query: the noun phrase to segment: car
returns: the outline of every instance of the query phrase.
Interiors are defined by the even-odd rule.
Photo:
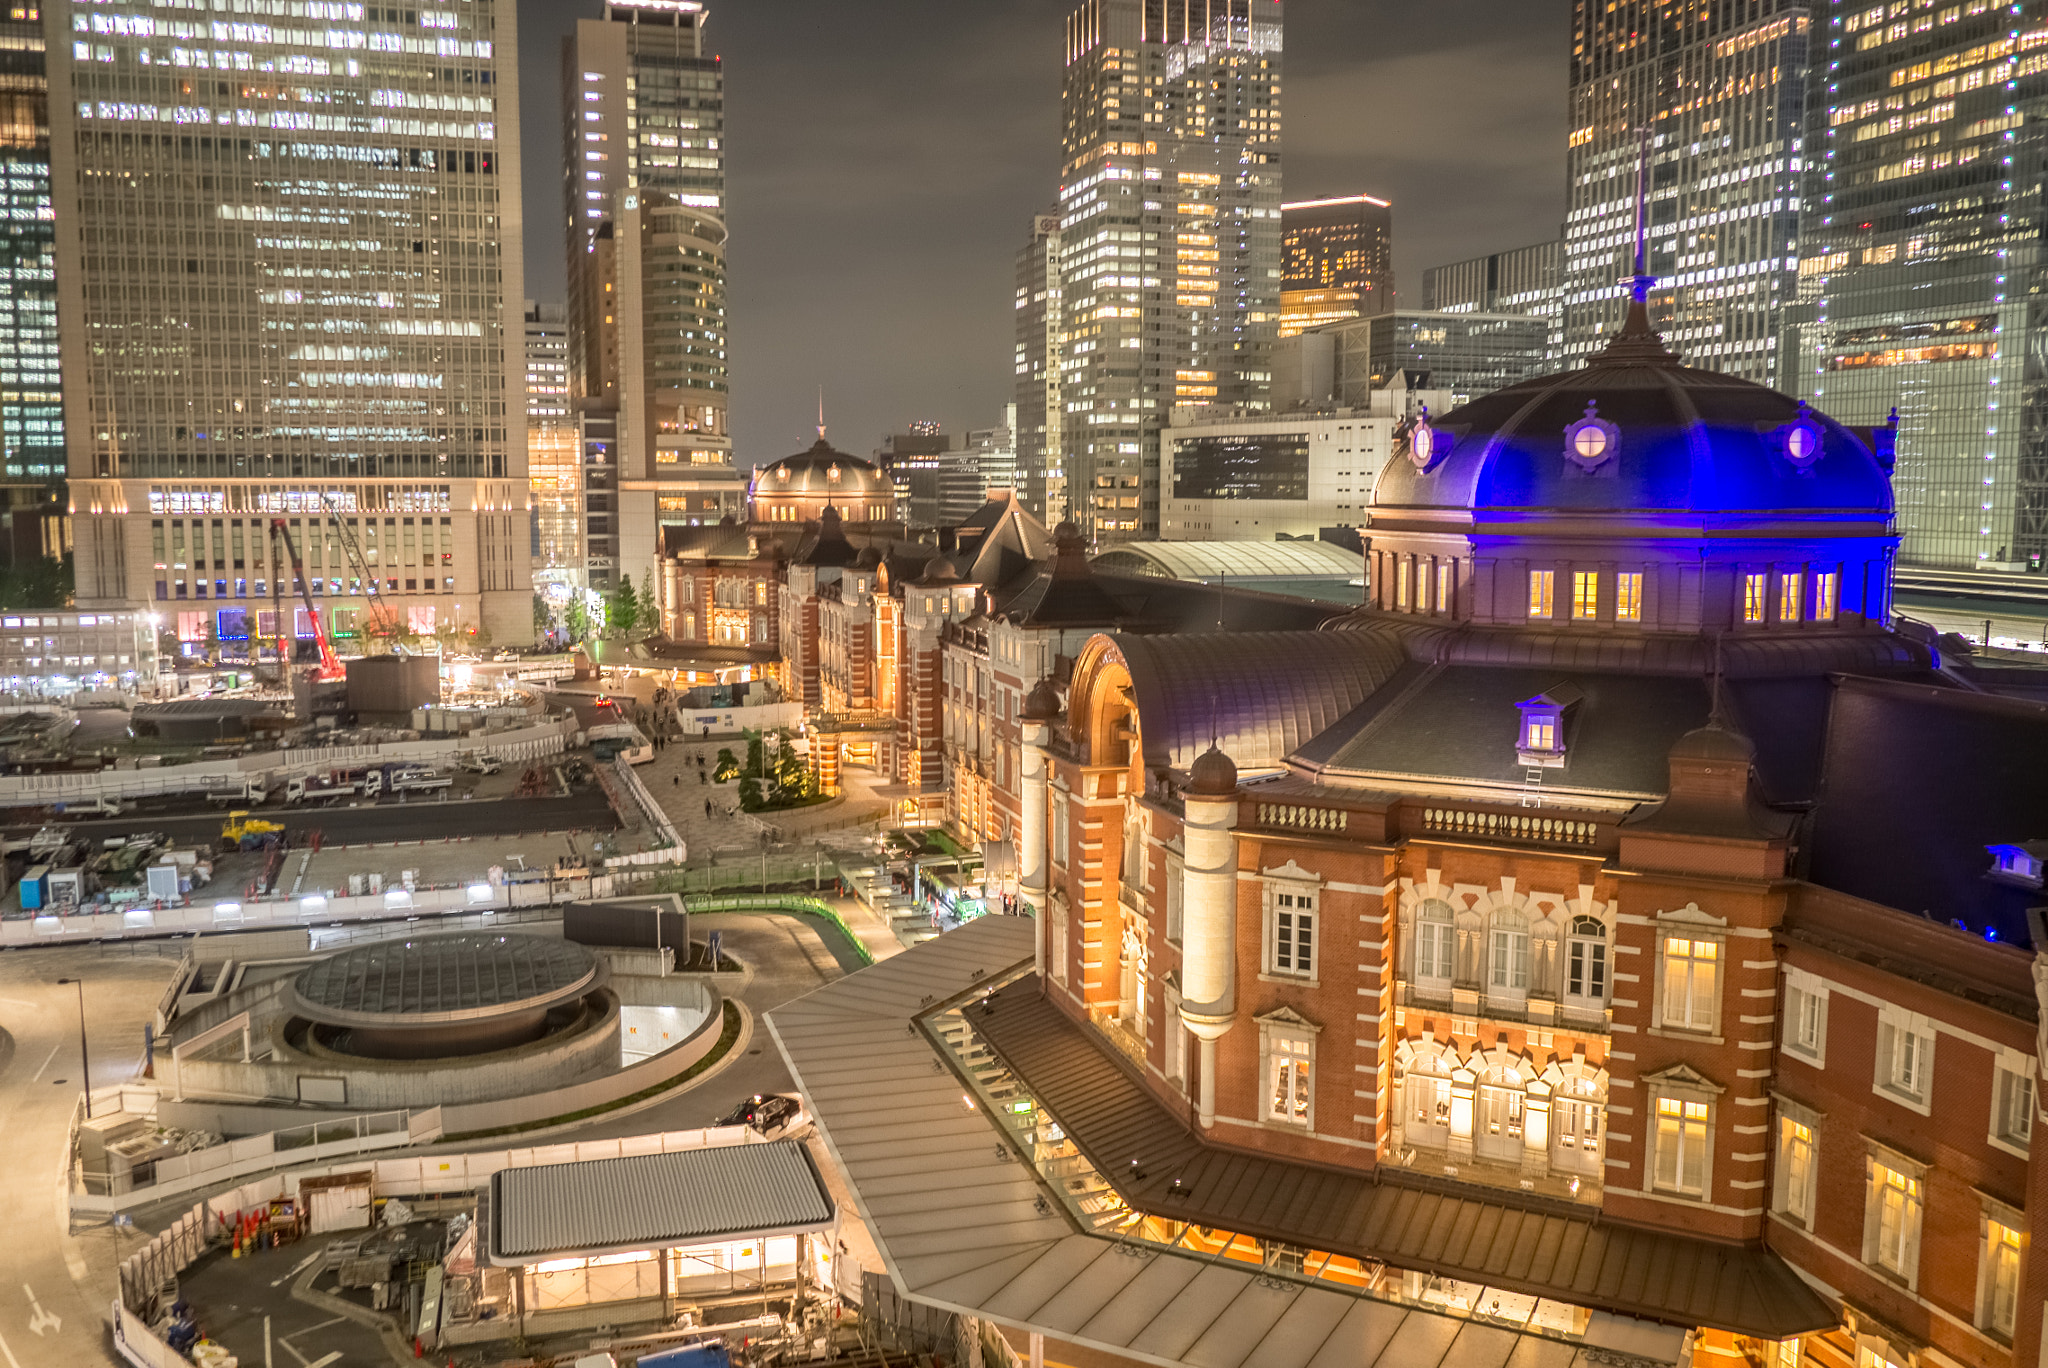
[[[747,1125],[770,1141],[795,1134],[809,1124],[810,1119],[799,1094],[756,1094],[744,1100],[715,1123],[721,1126]]]

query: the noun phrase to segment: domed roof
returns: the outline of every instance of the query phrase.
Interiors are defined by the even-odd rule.
[[[922,587],[932,587],[957,584],[961,582],[961,576],[957,567],[947,556],[940,554],[928,562],[921,577],[915,583]]]
[[[1040,680],[1029,693],[1023,706],[1021,718],[1026,721],[1053,721],[1061,715],[1063,704],[1058,685],[1049,677]]]
[[[1226,797],[1234,794],[1237,788],[1237,766],[1228,756],[1213,743],[1209,749],[1196,759],[1190,769],[1190,782],[1185,792],[1188,796],[1207,797]]]
[[[1443,415],[1417,415],[1397,434],[1396,453],[1380,474],[1375,501],[1381,508],[1716,513],[1768,511],[1776,515],[1863,513],[1888,518],[1894,506],[1890,479],[1869,446],[1845,427],[1790,397],[1738,377],[1684,366],[1656,339],[1639,304],[1621,334],[1580,369],[1534,378],[1491,393]]]
[[[834,449],[821,436],[810,448],[756,469],[754,480],[755,495],[807,495],[815,497],[867,497],[873,493],[893,494],[892,478],[874,462]]]

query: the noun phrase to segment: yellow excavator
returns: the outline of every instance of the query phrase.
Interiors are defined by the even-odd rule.
[[[237,810],[229,813],[220,833],[223,849],[245,851],[269,849],[281,843],[285,829],[282,823],[252,818],[248,810]]]

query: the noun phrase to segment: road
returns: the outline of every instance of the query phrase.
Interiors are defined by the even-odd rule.
[[[65,1144],[81,1085],[78,989],[54,982],[61,977],[83,977],[93,1083],[104,1088],[134,1076],[142,1064],[143,1027],[175,968],[177,947],[143,944],[68,947],[0,955],[0,1144],[11,1160],[0,1168],[0,1209],[9,1213],[7,1240],[0,1242],[0,1362],[25,1368],[35,1365],[113,1362],[105,1327],[120,1260],[145,1241],[142,1235],[105,1226],[83,1228],[74,1236],[62,1190]]]
[[[339,845],[458,836],[509,835],[525,832],[616,829],[618,823],[602,791],[594,787],[566,796],[497,800],[444,801],[422,798],[370,806],[311,809],[273,807],[257,810],[262,819],[282,822],[293,840],[314,829],[322,830],[324,844]],[[212,845],[219,835],[224,814],[218,811],[201,814],[140,814],[130,817],[61,823],[82,833],[113,836],[141,830],[163,832],[176,842]],[[0,826],[0,834],[15,838],[31,836],[42,824]]]

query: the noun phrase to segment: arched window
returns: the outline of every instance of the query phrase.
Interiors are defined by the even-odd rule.
[[[1525,998],[1530,984],[1530,939],[1526,921],[1519,912],[1502,911],[1495,914],[1489,927],[1487,987],[1490,995]]]
[[[1602,1143],[1605,1100],[1596,1077],[1587,1072],[1566,1079],[1554,1090],[1552,1104],[1553,1166],[1558,1172],[1599,1179],[1602,1175]]]
[[[1449,991],[1454,973],[1455,947],[1453,912],[1449,903],[1440,899],[1424,900],[1417,908],[1414,921],[1412,962],[1410,970],[1411,981],[1419,988],[1441,992]]]
[[[1407,1067],[1403,1118],[1405,1143],[1444,1149],[1449,1144],[1451,1111],[1451,1064],[1436,1053],[1417,1056]]]
[[[1523,1145],[1524,1107],[1524,1082],[1518,1070],[1504,1066],[1487,1070],[1481,1077],[1477,1091],[1477,1115],[1475,1119],[1475,1150],[1480,1157],[1509,1162],[1520,1161]]]
[[[1564,996],[1566,1003],[1596,1010],[1605,1006],[1608,990],[1608,949],[1606,928],[1599,919],[1587,915],[1573,919],[1566,946]]]

